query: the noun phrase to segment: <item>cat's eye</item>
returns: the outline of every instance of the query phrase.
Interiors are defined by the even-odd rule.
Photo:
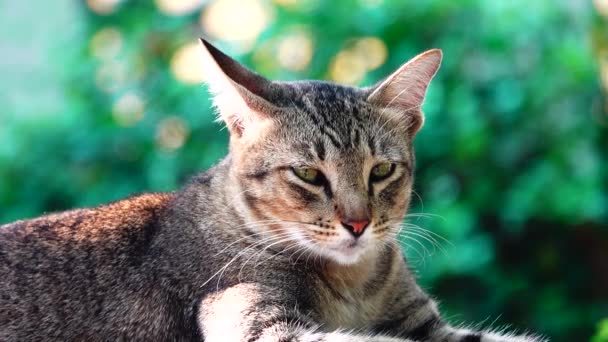
[[[395,163],[385,162],[377,165],[372,168],[370,176],[370,180],[375,182],[383,180],[391,176],[395,170]]]
[[[295,175],[305,182],[310,184],[317,185],[321,185],[325,182],[325,178],[322,173],[318,170],[313,168],[307,167],[293,167],[292,170]]]

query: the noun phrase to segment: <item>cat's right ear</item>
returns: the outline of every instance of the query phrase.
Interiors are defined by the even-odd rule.
[[[413,136],[422,126],[424,122],[424,116],[420,109],[424,100],[428,86],[439,68],[442,60],[442,51],[439,49],[432,49],[418,55],[403,65],[386,79],[382,82],[371,89],[371,93],[366,100],[382,108],[391,108],[397,112],[402,116],[402,121],[407,125],[409,133]]]
[[[253,127],[258,123],[270,118],[280,110],[268,100],[272,95],[273,91],[277,91],[276,87],[268,80],[247,68],[221,51],[204,39],[200,37],[203,53],[203,69],[206,81],[213,95],[213,102],[219,113],[219,120],[224,121],[230,131],[231,135],[242,137],[249,127]]]

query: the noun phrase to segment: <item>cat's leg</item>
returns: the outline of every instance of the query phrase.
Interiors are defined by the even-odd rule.
[[[394,319],[384,321],[375,327],[373,331],[386,333],[395,336],[408,337],[419,341],[464,342],[540,342],[547,341],[546,339],[529,335],[518,336],[511,334],[501,332],[485,331],[477,331],[469,329],[452,327],[441,319],[436,303],[421,290],[416,286],[414,290],[410,288],[408,292],[403,292],[399,298],[404,298],[398,306],[392,308]]]
[[[212,342],[244,341],[255,342],[387,342],[413,342],[407,339],[379,335],[359,334],[342,331],[327,332],[322,330],[320,325],[316,324],[313,319],[298,309],[289,298],[281,298],[281,291],[265,288],[256,284],[247,283],[237,285],[219,293],[210,296],[202,301],[199,312],[198,322],[205,341]]]
[[[374,281],[383,283],[381,290],[377,290],[377,295],[382,297],[382,318],[372,326],[371,331],[404,338],[409,338],[416,341],[443,342],[538,342],[548,341],[547,339],[531,335],[516,335],[503,332],[484,330],[478,331],[471,329],[453,327],[442,319],[435,301],[421,289],[412,273],[403,258],[387,258],[393,260],[392,265]]]
[[[490,331],[479,331],[463,328],[456,328],[446,325],[432,334],[433,337],[428,340],[431,341],[444,341],[448,342],[464,341],[495,342],[544,342],[548,341],[547,339],[529,335],[517,335],[504,332]]]

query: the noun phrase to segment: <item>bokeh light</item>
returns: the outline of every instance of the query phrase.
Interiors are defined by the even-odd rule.
[[[330,66],[330,78],[335,81],[343,84],[356,85],[360,83],[368,72],[381,66],[387,58],[388,50],[385,44],[379,39],[375,37],[365,37],[357,40],[346,48],[338,53],[333,59]]]
[[[98,88],[105,92],[111,93],[116,91],[120,89],[125,83],[127,79],[127,68],[124,62],[118,61],[109,61],[100,65],[97,70],[95,74],[95,83]]]
[[[272,20],[273,14],[270,7],[260,0],[217,0],[209,5],[202,13],[200,23],[204,31],[208,33],[210,37],[237,43],[245,50],[251,49],[253,43],[260,34],[269,24]]]
[[[608,0],[593,0],[593,2],[597,10],[602,16],[607,17],[608,17]]]
[[[363,79],[367,71],[367,63],[361,55],[348,50],[345,50],[338,53],[331,62],[330,69],[330,78],[334,81],[342,84],[351,85],[356,85]]]
[[[123,40],[121,32],[116,27],[104,27],[96,32],[90,40],[90,46],[91,54],[97,58],[104,60],[106,59],[110,59],[117,56],[120,51],[123,44]]]
[[[379,67],[386,61],[388,50],[384,42],[376,37],[366,37],[358,40],[355,44],[353,50],[362,59],[365,61],[367,70],[373,70]]]
[[[142,119],[144,114],[144,102],[140,96],[133,92],[128,92],[115,101],[112,110],[113,118],[118,125],[126,127],[133,125]]]
[[[113,13],[116,9],[119,4],[122,0],[86,0],[88,7],[94,12],[98,14],[105,15]]]
[[[175,78],[180,81],[187,84],[194,84],[203,82],[204,76],[201,60],[201,48],[200,43],[190,43],[185,45],[184,45],[177,50],[171,58],[170,67],[172,73]]]
[[[310,34],[302,30],[299,30],[282,38],[278,45],[278,60],[281,66],[292,71],[299,71],[307,67],[311,60],[313,53],[313,42]]]
[[[207,0],[154,0],[156,5],[161,12],[168,15],[174,16],[185,15],[191,13],[202,6]]]
[[[185,121],[176,116],[171,116],[162,120],[157,126],[156,139],[157,145],[162,149],[168,151],[173,151],[178,149],[183,146],[189,135],[189,128]]]

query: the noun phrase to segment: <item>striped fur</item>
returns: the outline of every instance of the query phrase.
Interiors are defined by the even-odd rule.
[[[427,86],[439,66],[441,55],[436,49],[419,56],[376,87],[360,89],[316,81],[271,82],[250,71],[204,41],[204,62],[212,81],[216,107],[231,132],[230,153],[221,163],[195,178],[179,192],[167,194],[145,194],[95,208],[75,210],[17,222],[0,227],[0,341],[275,341],[327,342],[366,341],[445,341],[528,342],[542,339],[454,328],[441,319],[435,302],[421,290],[407,266],[395,237],[410,201],[414,164],[412,139],[424,120],[419,108]],[[313,184],[306,183],[293,172],[294,167],[312,167],[322,172],[324,181]],[[372,182],[370,174],[375,166],[383,162],[395,164],[385,179]],[[358,237],[349,232],[346,222],[370,222]]]

